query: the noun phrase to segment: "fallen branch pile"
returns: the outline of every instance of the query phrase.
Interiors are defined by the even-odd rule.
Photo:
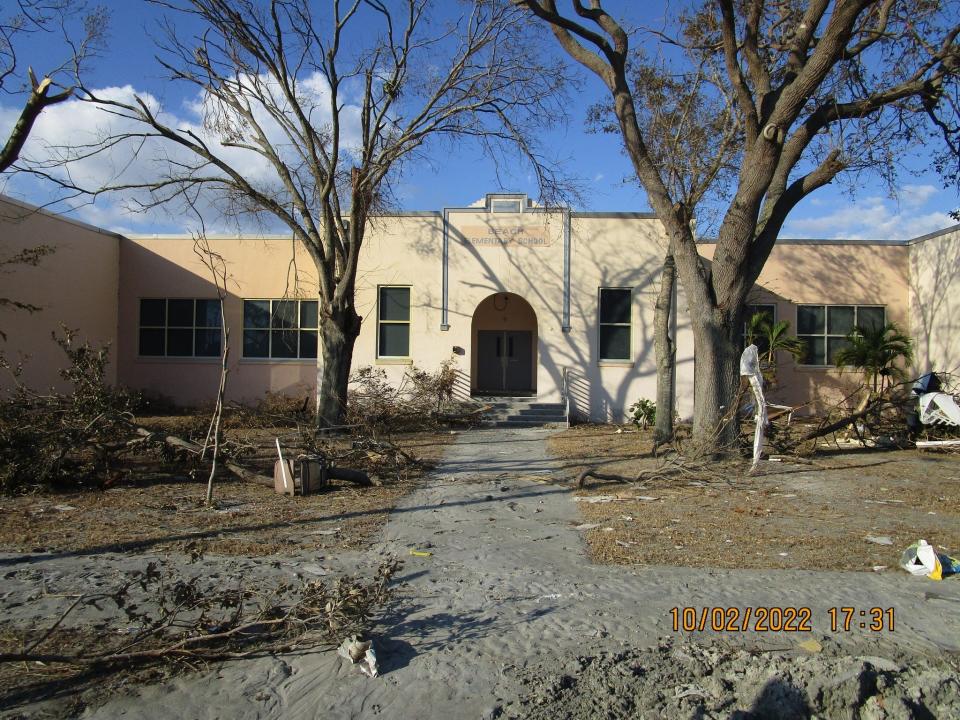
[[[88,666],[106,669],[163,661],[183,662],[228,660],[306,648],[334,648],[343,638],[367,633],[374,616],[390,598],[389,582],[402,564],[395,559],[382,563],[373,579],[367,582],[352,576],[340,577],[330,586],[322,580],[303,581],[298,584],[281,584],[267,591],[242,587],[203,589],[202,578],[178,579],[160,571],[153,562],[139,576],[110,592],[80,595],[54,623],[37,638],[26,641],[20,651],[0,651],[0,663],[33,662]],[[86,607],[100,607],[111,601],[122,616],[123,626],[134,626],[125,634],[97,633],[97,646],[81,648],[75,654],[42,650],[44,646],[53,645],[67,618]],[[151,593],[150,598],[132,597],[135,588]]]

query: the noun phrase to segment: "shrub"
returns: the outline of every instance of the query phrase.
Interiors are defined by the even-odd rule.
[[[630,421],[640,429],[645,429],[656,422],[656,407],[655,402],[645,398],[642,398],[628,408],[628,413]]]
[[[101,479],[113,455],[126,449],[128,443],[117,440],[128,435],[132,411],[139,401],[136,394],[106,385],[104,378],[108,357],[108,347],[97,348],[76,341],[76,332],[64,328],[61,336],[53,333],[53,339],[67,357],[68,363],[59,375],[73,386],[68,393],[51,389],[44,393],[29,388],[22,381],[23,363],[13,365],[0,354],[0,368],[11,376],[14,388],[0,402],[0,487],[5,492],[22,492],[45,486],[82,484],[92,478]]]

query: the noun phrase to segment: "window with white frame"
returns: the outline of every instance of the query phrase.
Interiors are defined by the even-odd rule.
[[[378,290],[378,337],[377,356],[383,358],[398,357],[405,358],[410,356],[410,286],[380,286]]]
[[[151,357],[217,357],[221,354],[222,342],[222,317],[219,299],[145,298],[139,300],[139,338],[138,351],[140,356]]]
[[[837,352],[848,345],[847,337],[855,329],[879,328],[885,324],[885,306],[845,305],[797,305],[797,337],[806,342],[806,355],[801,363],[805,365],[830,366],[835,364],[834,359]]]
[[[318,300],[279,299],[243,300],[243,358],[295,359],[315,359],[317,354]]]
[[[599,288],[599,360],[627,361],[631,360],[631,304],[632,290],[628,288]]]

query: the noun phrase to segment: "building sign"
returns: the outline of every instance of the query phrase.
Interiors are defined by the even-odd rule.
[[[459,228],[459,234],[464,242],[477,246],[509,246],[548,247],[553,244],[553,238],[546,225],[529,225],[510,227],[466,226]]]

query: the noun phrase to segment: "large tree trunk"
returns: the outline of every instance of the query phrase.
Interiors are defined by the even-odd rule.
[[[657,371],[656,419],[654,433],[654,442],[658,444],[671,441],[673,434],[674,401],[675,393],[674,383],[675,347],[673,339],[670,334],[670,324],[676,276],[676,268],[673,254],[668,251],[663,264],[660,290],[655,304],[654,327],[654,337]]]
[[[329,314],[321,313],[319,333],[320,355],[323,364],[318,374],[317,403],[317,428],[342,426],[346,410],[348,386],[355,343],[360,331],[361,319],[350,305],[346,310],[335,310]]]
[[[731,409],[739,382],[738,351],[736,340],[740,335],[735,330],[735,323],[741,313],[735,313],[732,321],[728,313],[715,309],[707,313],[691,308],[691,321],[694,338],[695,372],[695,408],[693,428],[694,443],[703,453],[714,454],[732,446],[736,437],[737,423],[736,412]],[[730,422],[723,422],[728,415]]]

